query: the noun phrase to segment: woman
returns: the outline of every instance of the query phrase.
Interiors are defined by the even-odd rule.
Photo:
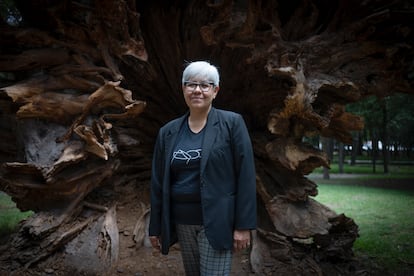
[[[169,247],[178,240],[180,247],[186,275],[229,275],[231,270],[232,252],[250,247],[250,230],[256,229],[256,179],[252,146],[246,126],[241,116],[233,112],[213,108],[212,103],[219,91],[219,74],[216,67],[204,61],[191,62],[185,69],[182,78],[182,89],[184,98],[189,110],[185,115],[168,123],[160,129],[157,139],[153,156],[151,186],[151,216],[149,230],[151,244],[163,254],[168,254]]]

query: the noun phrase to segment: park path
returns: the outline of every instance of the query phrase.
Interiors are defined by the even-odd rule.
[[[311,180],[318,184],[333,184],[354,185],[372,187],[390,189],[404,190],[409,191],[414,191],[414,176],[409,178],[390,178],[385,175],[382,178],[380,174],[353,174],[349,173],[337,174],[330,174],[330,179],[323,179],[323,174],[319,173],[313,173],[306,176]]]

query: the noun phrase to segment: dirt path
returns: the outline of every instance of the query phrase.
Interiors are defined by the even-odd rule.
[[[372,187],[382,188],[389,189],[394,189],[410,191],[414,191],[414,178],[400,178],[396,179],[388,178],[371,178],[379,175],[365,174],[331,174],[329,179],[323,179],[323,174],[310,174],[308,177],[309,179],[314,181],[317,183],[330,183],[346,185],[352,185]],[[356,178],[359,181],[355,181]]]
[[[173,275],[178,276],[185,275],[180,252],[180,248],[178,244],[173,246],[168,255],[163,255],[156,252],[151,248],[144,245],[140,248],[137,248],[130,233],[126,228],[130,229],[135,225],[127,224],[120,224],[124,228],[120,234],[120,250],[119,261],[116,267],[111,271],[109,275],[130,275],[141,276],[152,275],[156,276],[169,275]],[[248,252],[245,251],[234,254],[233,258],[232,275],[248,276],[254,274],[250,274]],[[119,212],[117,216],[126,218],[130,216],[128,211],[126,212]]]
[[[152,249],[144,247],[139,249],[131,248],[126,250],[123,248],[124,251],[121,254],[118,265],[110,272],[110,275],[132,275],[139,276],[150,275],[159,276],[168,275],[183,276],[185,275],[180,252],[179,246],[174,246],[168,255],[154,254]],[[242,276],[255,275],[249,272],[248,253],[246,252],[241,252],[234,255],[231,275],[238,275]]]
[[[117,207],[117,220],[120,234],[119,263],[110,271],[108,275],[158,276],[167,275],[171,275],[178,276],[185,275],[181,257],[179,245],[174,245],[167,256],[160,254],[156,254],[150,246],[148,242],[138,249],[133,239],[133,231],[141,208],[139,204],[140,200],[147,200],[142,195],[149,195],[149,191],[142,191],[138,194],[135,187],[127,186],[121,188],[117,192],[122,195],[122,199]],[[233,255],[232,275],[246,276],[254,274],[249,274],[250,268],[249,260],[247,251],[243,251]]]

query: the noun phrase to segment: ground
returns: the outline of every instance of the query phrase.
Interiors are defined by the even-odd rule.
[[[117,215],[118,225],[120,238],[119,261],[112,269],[103,274],[108,276],[117,275],[121,276],[125,275],[140,276],[185,275],[180,254],[180,249],[178,245],[173,246],[168,256],[161,255],[153,251],[148,244],[137,245],[133,239],[133,231],[141,210],[141,205],[139,201],[148,202],[148,198],[143,198],[143,195],[149,195],[148,191],[141,191],[137,194],[137,187],[145,187],[134,182],[130,184],[117,188],[115,191],[118,196]],[[356,256],[355,275],[371,275],[392,276],[414,275],[414,264],[408,264],[397,272],[384,272],[380,265],[370,258],[366,256]],[[248,276],[255,275],[259,275],[251,272],[250,267],[248,250],[234,254],[231,276],[232,275]],[[68,271],[63,270],[56,259],[54,259],[32,269],[23,275],[67,275]],[[380,180],[377,179],[372,181],[365,181],[364,185],[398,188],[402,189],[413,190],[413,186],[414,180],[399,180],[393,184],[390,179]],[[332,273],[326,271],[326,275],[345,275],[332,270]],[[322,177],[319,175],[312,175],[311,178],[316,179]],[[348,175],[338,175],[334,177],[352,177]],[[0,276],[7,275],[1,273],[2,269],[0,269]],[[76,273],[72,275],[80,275]]]
[[[176,276],[185,275],[180,254],[179,247],[177,246],[170,251],[169,255],[165,255],[155,254],[152,249],[144,247],[139,249],[131,248],[124,250],[120,257],[118,265],[114,267],[110,274],[113,275],[136,275],[134,276],[155,275],[159,276],[176,274]],[[236,253],[233,259],[232,271],[231,275],[255,275],[249,272],[248,254],[244,252]]]
[[[117,205],[117,212],[118,224],[120,235],[120,252],[118,264],[110,271],[109,275],[120,275],[149,276],[154,275],[158,276],[174,274],[176,276],[185,275],[178,243],[172,247],[168,255],[163,255],[153,250],[150,246],[148,241],[139,247],[133,240],[133,232],[138,214],[140,213],[140,207],[137,203],[140,198],[132,192],[135,189],[131,187],[122,187],[118,192],[126,197],[131,197],[127,200],[123,199],[121,205]],[[250,272],[248,250],[234,253],[232,269],[232,275],[238,275],[242,276],[255,275]],[[142,194],[150,194],[145,192]]]
[[[132,237],[135,221],[134,217],[139,213],[136,202],[138,198],[128,191],[122,190],[120,194],[128,195],[132,198],[129,200],[122,200],[123,204],[118,206],[117,211],[120,235],[120,250],[119,263],[110,271],[109,275],[133,275],[138,276],[155,275],[159,276],[164,275],[185,275],[178,245],[174,246],[169,254],[165,256],[155,253],[150,247],[143,246],[137,249]],[[384,272],[380,265],[370,258],[366,256],[357,256],[359,264],[355,271],[355,275],[387,275],[392,276],[414,275],[414,266],[409,264],[398,272]],[[242,276],[251,275],[258,275],[251,272],[250,268],[248,251],[244,251],[235,254],[233,260],[232,275],[238,275]],[[413,185],[414,180],[403,180],[399,179],[397,182],[389,179],[380,180],[376,179],[374,180],[365,180],[364,185],[376,186],[385,188],[389,187],[402,189],[413,190]],[[353,175],[335,175],[334,178],[349,178]],[[310,178],[314,179],[321,178],[321,175],[312,175]],[[129,189],[124,187],[123,189]]]

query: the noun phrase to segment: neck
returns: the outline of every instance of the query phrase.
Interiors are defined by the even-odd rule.
[[[202,119],[206,119],[208,115],[210,110],[211,110],[211,106],[207,107],[209,108],[203,109],[190,109],[190,118],[197,120]]]
[[[188,119],[188,123],[191,130],[196,133],[200,132],[204,127],[206,125],[208,114],[211,109],[211,107],[210,107],[206,110],[198,111],[200,110],[194,111],[190,111],[190,114]]]

